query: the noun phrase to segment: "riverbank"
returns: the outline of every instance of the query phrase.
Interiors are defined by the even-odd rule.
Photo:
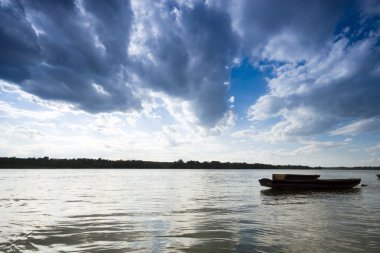
[[[140,160],[111,160],[99,158],[99,159],[78,158],[70,159],[59,159],[46,157],[40,158],[27,158],[5,157],[0,157],[0,168],[129,168],[174,169],[281,169],[324,170],[380,170],[380,167],[314,167],[298,165],[276,165],[256,163],[245,163],[210,161],[205,161],[201,162],[197,161],[189,161],[185,162],[181,160],[170,162],[144,161]]]

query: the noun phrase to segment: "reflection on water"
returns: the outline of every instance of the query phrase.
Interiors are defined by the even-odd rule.
[[[315,189],[311,190],[305,189],[288,189],[284,190],[274,189],[267,188],[260,191],[262,195],[269,196],[287,196],[291,198],[297,196],[302,196],[312,198],[318,196],[324,196],[329,197],[341,194],[341,195],[345,195],[345,196],[353,194],[358,194],[361,192],[361,188],[354,187],[356,188],[348,189]]]
[[[329,171],[321,173],[321,177],[360,177],[367,187],[341,191],[280,191],[266,190],[258,185],[258,179],[273,174],[270,170],[255,171],[251,170],[0,170],[2,182],[0,186],[0,252],[205,252],[302,252],[306,251],[311,252],[378,252],[380,247],[380,182],[372,171]]]

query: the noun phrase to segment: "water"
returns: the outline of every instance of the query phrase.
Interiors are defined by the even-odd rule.
[[[259,178],[270,177],[272,173],[283,173],[288,171],[254,170],[71,170],[22,170],[0,170],[0,252],[219,252],[380,252],[380,181],[376,177],[376,171],[290,171],[294,173],[320,173],[322,178],[337,178],[358,177],[362,178],[362,183],[369,186],[346,191],[328,192],[297,192],[282,194],[266,191],[257,183]]]

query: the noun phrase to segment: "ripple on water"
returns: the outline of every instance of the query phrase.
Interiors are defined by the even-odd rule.
[[[378,197],[380,181],[372,179],[372,174],[363,171],[351,172],[354,177],[359,177],[370,186],[343,192],[285,192],[263,191],[256,179],[269,176],[272,171],[229,170],[197,171],[163,170],[159,171],[145,170],[66,170],[63,174],[58,170],[52,170],[47,173],[39,171],[35,176],[31,169],[26,176],[18,177],[16,172],[0,171],[4,179],[0,185],[0,252],[11,252],[13,246],[16,252],[38,251],[43,252],[209,252],[304,252],[306,248],[311,252],[377,252],[380,247],[380,223],[378,214],[380,210],[380,201]],[[330,175],[342,177],[339,171],[329,171]]]

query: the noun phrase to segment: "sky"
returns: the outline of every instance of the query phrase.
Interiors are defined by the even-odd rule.
[[[176,1],[142,0],[74,0],[47,1],[0,0],[0,157],[96,158],[134,160],[167,161],[185,160],[286,164],[317,166],[380,166],[380,1],[270,0],[180,0]]]

